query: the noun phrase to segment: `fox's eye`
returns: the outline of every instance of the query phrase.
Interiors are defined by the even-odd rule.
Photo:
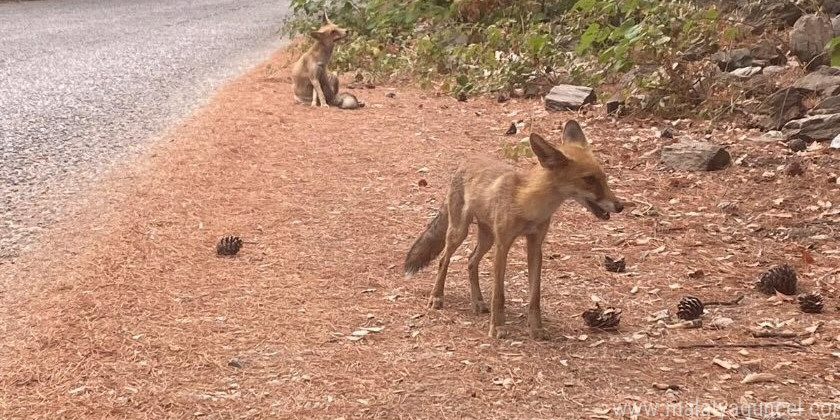
[[[596,177],[594,176],[587,176],[583,178],[584,181],[589,184],[596,184],[598,181]]]

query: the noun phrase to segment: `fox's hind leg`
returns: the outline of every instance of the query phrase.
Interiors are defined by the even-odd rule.
[[[472,306],[475,313],[485,313],[489,312],[488,306],[484,301],[481,293],[479,281],[479,264],[481,260],[492,247],[494,243],[494,238],[492,230],[483,224],[479,224],[477,245],[469,257],[468,266],[471,301]]]
[[[443,292],[450,259],[459,246],[462,244],[468,233],[470,218],[465,214],[463,198],[455,195],[450,197],[449,204],[449,220],[444,250],[439,265],[436,281],[430,297],[429,306],[435,309],[441,309],[443,306]]]

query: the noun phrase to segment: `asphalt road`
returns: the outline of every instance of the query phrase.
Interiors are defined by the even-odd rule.
[[[131,157],[161,131],[198,107],[221,83],[259,62],[284,42],[276,32],[288,10],[289,0],[47,0],[18,2],[0,2],[0,263],[35,243],[39,232],[62,215],[62,207],[113,162]]]

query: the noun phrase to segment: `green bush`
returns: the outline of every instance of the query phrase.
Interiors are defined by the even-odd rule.
[[[699,78],[692,51],[706,53],[714,47],[725,28],[715,9],[686,1],[614,0],[545,0],[541,1],[445,0],[292,0],[293,15],[282,26],[287,34],[306,33],[319,24],[321,11],[326,10],[333,21],[351,31],[352,37],[334,53],[332,65],[339,70],[358,72],[371,79],[409,76],[425,85],[433,84],[453,94],[478,94],[519,88],[532,93],[544,93],[546,87],[559,83],[593,84],[617,81],[619,76],[636,67],[653,68],[657,71],[640,72],[623,86],[627,94],[642,92],[655,96],[644,102],[675,112],[674,104],[694,106],[706,98],[697,89]],[[465,17],[462,11],[465,6],[478,8],[477,16]]]

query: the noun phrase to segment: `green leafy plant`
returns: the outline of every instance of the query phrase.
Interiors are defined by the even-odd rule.
[[[657,96],[645,102],[671,112],[680,112],[682,102],[688,110],[704,99],[697,89],[697,71],[689,64],[686,52],[716,44],[719,37],[737,36],[737,32],[720,20],[716,8],[699,6],[692,1],[612,0],[530,0],[508,1],[484,0],[292,0],[293,15],[283,23],[283,32],[289,35],[306,33],[319,25],[321,11],[327,11],[332,20],[350,30],[352,36],[334,52],[332,66],[341,71],[354,71],[372,79],[412,78],[425,86],[435,86],[456,95],[471,95],[520,89],[535,95],[543,93],[553,84],[616,82],[619,77],[635,67],[658,67],[659,71],[638,73],[625,88],[630,93],[643,93]]]
[[[830,40],[826,47],[826,52],[827,50],[830,55],[831,66],[840,66],[840,35]]]
[[[531,148],[529,139],[525,137],[515,143],[503,142],[501,148],[502,154],[506,159],[510,159],[517,162],[520,158],[534,157],[533,151]]]

